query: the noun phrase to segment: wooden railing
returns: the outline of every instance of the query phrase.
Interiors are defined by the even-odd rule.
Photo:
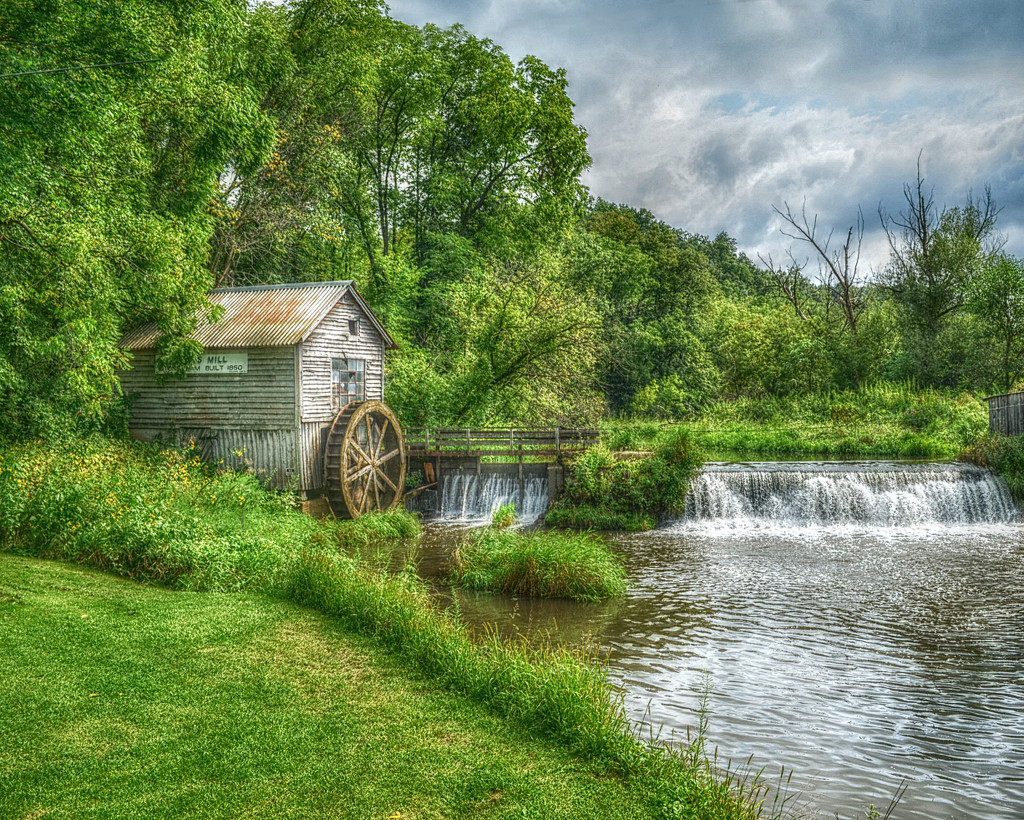
[[[404,428],[406,454],[413,456],[459,456],[557,457],[564,453],[582,450],[598,442],[599,432],[595,429],[567,428],[527,428],[485,429],[442,427],[425,427],[421,428]]]

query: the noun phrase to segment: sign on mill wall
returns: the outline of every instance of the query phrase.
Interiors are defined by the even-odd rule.
[[[199,361],[191,368],[190,373],[207,374],[241,374],[248,373],[248,352],[238,353],[222,353],[203,354]]]

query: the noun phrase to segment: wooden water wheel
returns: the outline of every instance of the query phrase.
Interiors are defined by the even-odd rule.
[[[380,401],[354,401],[345,406],[336,417],[328,434],[324,464],[324,489],[333,514],[339,518],[356,518],[365,512],[391,510],[401,501],[405,479],[405,456],[403,435],[399,423],[390,408]]]

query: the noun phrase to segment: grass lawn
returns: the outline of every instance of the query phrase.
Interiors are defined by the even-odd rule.
[[[201,817],[474,818],[647,817],[643,794],[568,754],[552,742],[537,739],[462,696],[443,691],[331,617],[256,594],[183,592],[142,585],[66,564],[0,554],[0,818]]]

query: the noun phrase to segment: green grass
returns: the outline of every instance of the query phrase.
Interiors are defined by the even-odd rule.
[[[647,808],[658,817],[755,818],[763,815],[757,800],[763,792],[756,779],[746,785],[718,772],[699,744],[668,748],[634,736],[620,698],[593,655],[585,651],[501,641],[494,635],[473,635],[456,617],[437,608],[426,585],[411,573],[388,574],[379,564],[361,560],[362,547],[379,538],[417,529],[405,513],[350,523],[318,522],[295,511],[291,499],[264,491],[252,476],[215,470],[200,463],[193,453],[98,440],[65,446],[40,444],[8,449],[0,460],[0,549],[25,556],[59,558],[184,590],[260,593],[309,607],[382,650],[411,673],[422,677],[426,688],[456,693],[506,719],[524,740],[544,736],[579,757],[590,768],[612,774],[645,798]],[[181,698],[198,699],[210,682],[200,674],[181,681]],[[289,743],[287,733],[266,736],[267,755],[284,754],[277,746]],[[90,669],[114,681],[118,664],[96,659]],[[308,816],[302,805],[285,801],[271,807],[283,815]],[[238,776],[237,790],[249,789],[249,777]],[[388,717],[381,715],[377,730],[389,732]],[[203,597],[193,595],[191,605],[201,608]],[[239,709],[255,709],[247,696]],[[183,638],[200,627],[182,627]]]
[[[329,618],[301,607],[251,594],[194,594],[142,586],[62,564],[0,555],[0,752],[0,817],[259,817],[404,818],[650,817],[646,799],[637,789],[553,744],[529,737],[475,702],[432,686],[408,667]]]
[[[702,411],[700,416],[677,426],[644,422],[617,422],[606,425],[602,440],[610,449],[651,450],[677,429],[687,430],[695,444],[711,452],[733,452],[748,455],[799,457],[871,458],[875,457],[951,459],[987,429],[987,413],[984,403],[973,394],[920,389],[908,384],[879,382],[855,391],[831,391],[803,396],[744,398],[714,403]]]
[[[568,530],[585,531],[591,530],[602,531],[642,532],[650,530],[657,526],[657,519],[649,514],[629,512],[617,512],[595,505],[580,503],[571,505],[557,505],[548,512],[544,522],[549,526]]]
[[[593,602],[624,594],[626,587],[626,577],[620,559],[600,537],[592,533],[565,533],[554,531],[522,532],[489,527],[478,530],[470,540],[460,545],[453,554],[451,580],[456,585],[471,589],[528,597],[559,598]]]

